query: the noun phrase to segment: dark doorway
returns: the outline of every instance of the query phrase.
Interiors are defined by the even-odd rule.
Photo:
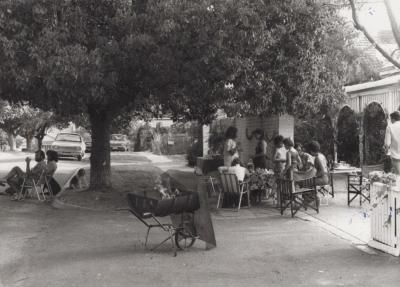
[[[357,120],[355,112],[347,106],[346,106],[341,109],[339,114],[338,121],[338,135],[337,139],[338,141],[337,145],[338,151],[338,161],[346,161],[354,166],[358,166],[360,162],[359,153],[359,134]]]
[[[387,118],[385,113],[383,109],[379,103],[373,102],[368,105],[365,109],[364,114],[364,158],[367,165],[370,165],[382,163],[385,156],[384,147],[383,149],[385,132],[387,124]]]

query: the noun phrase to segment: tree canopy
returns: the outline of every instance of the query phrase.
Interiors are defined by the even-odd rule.
[[[192,120],[207,123],[212,120],[218,108],[223,108],[230,114],[254,114],[301,113],[307,110],[318,111],[322,105],[335,105],[343,99],[342,88],[346,66],[343,48],[347,43],[348,35],[342,31],[342,21],[334,9],[311,0],[285,0],[281,1],[245,0],[158,0],[138,1],[116,0],[42,0],[20,1],[3,0],[0,6],[0,56],[4,63],[0,68],[0,97],[15,101],[27,101],[37,107],[64,115],[88,114],[92,131],[91,182],[92,188],[110,185],[110,168],[109,137],[113,118],[127,111],[157,115],[168,113],[175,119]]]

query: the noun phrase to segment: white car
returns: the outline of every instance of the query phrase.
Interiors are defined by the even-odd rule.
[[[71,157],[76,158],[81,161],[85,153],[86,147],[85,143],[83,139],[80,134],[74,133],[59,133],[56,138],[54,142],[52,143],[51,148],[57,152],[60,157]]]
[[[110,138],[110,147],[112,151],[129,151],[130,146],[130,142],[126,135],[120,134],[112,134]]]

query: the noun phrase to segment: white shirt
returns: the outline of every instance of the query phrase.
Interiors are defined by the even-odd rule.
[[[385,136],[385,146],[389,147],[390,156],[395,159],[400,159],[400,121],[397,121],[387,126]]]
[[[239,181],[243,181],[246,173],[246,168],[243,167],[238,164],[237,165],[229,167],[228,170],[229,173],[235,173]]]

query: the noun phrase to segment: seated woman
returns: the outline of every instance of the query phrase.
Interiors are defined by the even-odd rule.
[[[52,150],[48,150],[46,153],[47,158],[46,175],[52,177],[57,169],[58,155],[58,154],[56,151]]]
[[[316,176],[315,183],[320,186],[322,185],[326,185],[329,183],[328,170],[328,166],[326,157],[320,152],[320,146],[318,142],[316,141],[312,141],[309,145],[309,147],[311,155],[315,157],[314,166],[314,167],[316,171]]]
[[[38,180],[43,171],[46,171],[47,166],[44,160],[45,158],[45,153],[41,150],[35,151],[35,160],[37,163],[31,170],[30,165],[31,158],[27,157],[25,160],[26,164],[26,173],[21,168],[17,166],[13,167],[10,171],[4,178],[0,180],[0,184],[3,185],[6,183],[10,186],[8,193],[13,194],[19,192],[22,184],[25,177],[28,176],[36,180]]]
[[[228,173],[234,173],[238,179],[239,183],[243,182],[246,175],[248,175],[248,170],[240,165],[240,161],[239,158],[234,158],[232,161],[231,165],[227,170]],[[237,206],[239,202],[239,194],[230,192],[224,195],[223,200],[222,206],[224,207],[228,207],[229,208]]]
[[[240,165],[240,161],[239,158],[235,158],[232,162],[231,167],[228,168],[228,172],[231,173],[235,173],[239,181],[239,182],[243,182],[244,179],[247,174],[248,176],[248,170]]]
[[[46,174],[51,190],[52,194],[54,195],[58,194],[61,190],[61,186],[58,183],[53,177],[57,169],[58,155],[57,151],[52,150],[48,150],[46,153],[47,159]]]
[[[313,156],[306,152],[303,147],[302,144],[298,143],[297,142],[294,146],[298,153],[302,164],[298,166],[298,168],[300,172],[304,172],[308,171],[314,167],[314,160]]]

